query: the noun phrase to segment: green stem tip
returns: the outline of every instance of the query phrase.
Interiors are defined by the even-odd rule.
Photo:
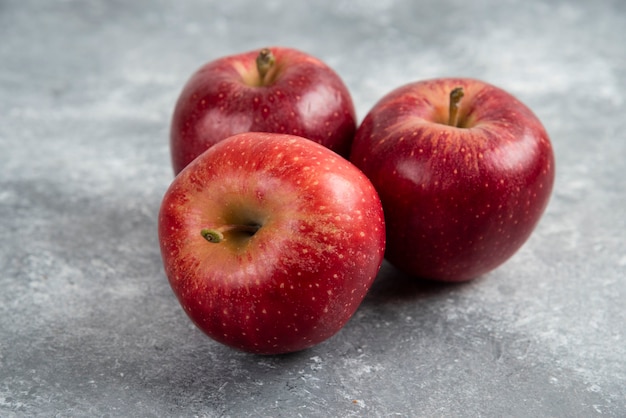
[[[214,243],[218,243],[224,240],[224,235],[220,231],[213,229],[202,229],[201,231],[201,235],[209,242]]]

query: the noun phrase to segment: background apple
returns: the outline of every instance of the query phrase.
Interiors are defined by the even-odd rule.
[[[241,350],[264,354],[282,353],[300,350],[321,342],[333,335],[346,323],[358,307],[379,270],[384,254],[385,237],[384,218],[379,198],[370,181],[351,163],[323,146],[301,137],[267,133],[242,133],[220,142],[201,155],[177,176],[164,196],[159,217],[159,236],[165,270],[171,285],[183,308],[199,328],[218,341]]]
[[[445,281],[461,281],[474,278],[498,266],[515,253],[527,239],[537,224],[548,202],[554,179],[554,156],[549,138],[541,123],[528,107],[503,90],[478,80],[449,78],[429,80],[404,85],[383,97],[370,111],[357,131],[350,158],[371,180],[377,189],[384,207],[388,231],[386,257],[395,266],[414,276]]]
[[[338,75],[322,61],[298,50],[280,47],[274,47],[221,58],[202,66],[190,79],[184,87],[176,104],[171,124],[170,145],[174,170],[176,174],[202,152],[221,140],[234,134],[253,131],[283,133],[301,136],[319,143],[347,158],[356,128],[355,110],[348,90]]]

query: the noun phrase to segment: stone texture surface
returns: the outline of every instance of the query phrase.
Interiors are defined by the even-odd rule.
[[[0,416],[269,416],[276,417],[379,416],[516,416],[589,417],[626,415],[626,163],[626,53],[626,3],[621,1],[421,0],[221,1],[51,1],[3,0],[0,9]],[[191,72],[208,60],[231,53],[277,44],[298,47],[323,59],[337,70],[351,90],[360,119],[381,95],[408,81],[453,74],[481,78],[513,92],[536,112],[551,135],[557,158],[557,177],[552,200],[535,234],[515,257],[494,272],[465,285],[443,286],[413,281],[385,265],[375,285],[356,315],[338,335],[311,350],[282,357],[259,357],[233,351],[209,340],[190,323],[175,299],[163,273],[156,234],[156,218],[160,200],[172,177],[168,146],[169,119],[177,95]]]

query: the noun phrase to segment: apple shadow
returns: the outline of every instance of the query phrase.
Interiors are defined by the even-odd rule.
[[[376,278],[363,302],[364,305],[394,303],[434,297],[467,287],[469,283],[471,283],[481,279],[479,278],[466,282],[442,282],[415,277],[401,271],[385,260],[384,261]]]

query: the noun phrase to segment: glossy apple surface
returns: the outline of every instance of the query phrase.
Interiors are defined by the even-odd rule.
[[[378,191],[384,207],[387,229],[386,258],[399,269],[418,277],[444,281],[463,281],[475,278],[495,268],[511,257],[530,236],[546,207],[551,193],[555,173],[553,149],[545,129],[530,109],[510,94],[492,85],[474,79],[434,79],[409,84],[396,89],[381,99],[370,111],[357,131],[350,158],[370,179]],[[456,89],[462,97],[451,98],[451,92]]]
[[[347,88],[336,72],[322,61],[303,52],[291,48],[273,47],[220,58],[206,64],[193,74],[184,87],[177,101],[171,123],[170,145],[173,168],[176,173],[209,147],[234,134],[255,131],[291,134],[304,137],[327,147],[347,158],[356,128],[356,120],[354,106]]]
[[[226,139],[199,156],[176,177],[163,198],[159,219],[159,236],[164,267],[173,290],[185,311],[197,326],[217,341],[235,348],[255,353],[272,354],[298,351],[322,342],[339,331],[357,309],[379,270],[384,254],[385,236],[384,217],[380,200],[370,181],[348,161],[323,146],[301,137],[266,133],[244,133]]]

